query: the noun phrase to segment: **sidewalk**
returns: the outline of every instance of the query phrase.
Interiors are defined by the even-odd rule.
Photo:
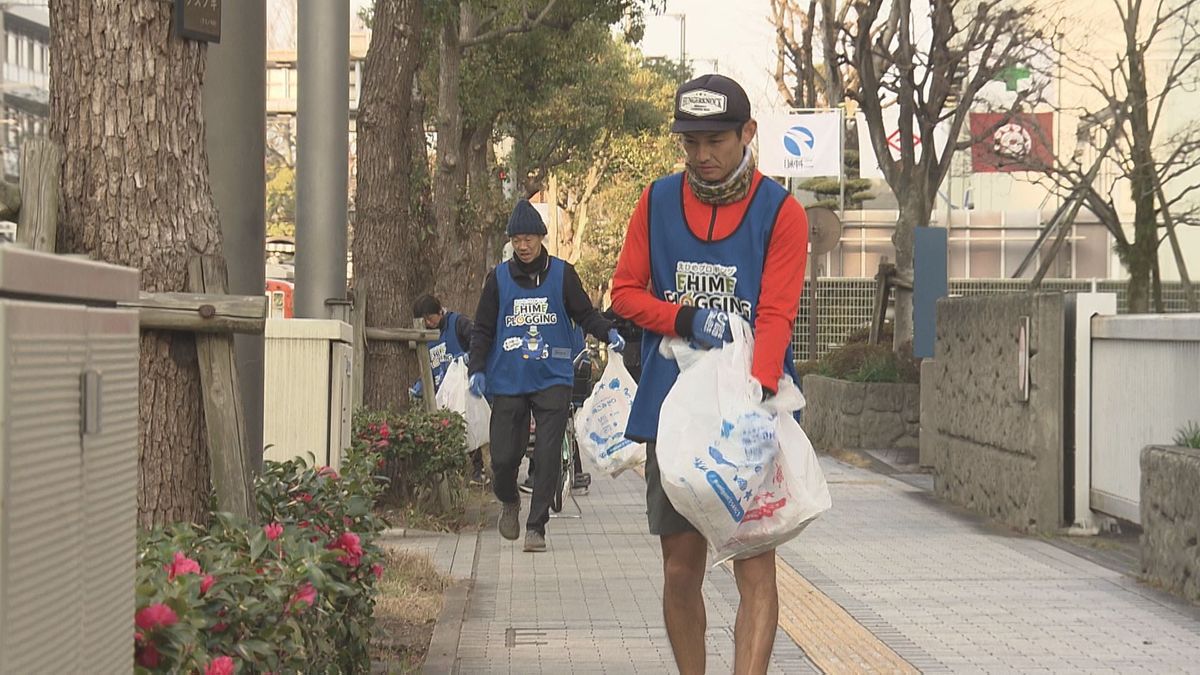
[[[943,672],[1188,672],[1200,668],[1200,610],[1040,539],[1017,536],[933,499],[926,491],[897,479],[822,457],[835,507],[780,551],[781,614],[772,673]],[[548,527],[548,554],[524,554],[518,542],[505,542],[491,529],[438,544],[438,558],[459,577],[466,576],[468,549],[475,544],[469,584],[451,595],[434,639],[443,659],[432,648],[427,673],[675,673],[661,617],[661,562],[657,540],[646,533],[642,478],[628,473],[617,480],[595,477],[590,495],[579,498],[582,518],[554,518]],[[738,596],[728,568],[712,569],[707,581],[709,673],[731,673],[733,620]],[[564,513],[579,515],[569,503]]]

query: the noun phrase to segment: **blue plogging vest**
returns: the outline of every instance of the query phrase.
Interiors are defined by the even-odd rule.
[[[574,336],[563,298],[563,280],[565,264],[561,259],[551,257],[547,276],[539,287],[526,289],[514,282],[507,261],[498,266],[495,273],[499,297],[499,311],[494,342],[488,356],[487,371],[488,390],[491,395],[521,395],[540,391],[556,385],[571,385],[573,380],[572,364]]]
[[[446,312],[443,323],[444,327],[441,331],[438,339],[427,342],[434,381],[435,389],[440,388],[449,364],[453,359],[466,353],[466,346],[462,345],[457,334],[456,326],[459,315],[454,312]]]
[[[700,239],[689,229],[684,216],[682,189],[684,177],[681,172],[658,180],[651,186],[648,207],[649,249],[652,292],[660,299],[674,303],[739,314],[754,325],[768,247],[779,210],[789,194],[781,185],[766,177],[761,179],[742,221],[728,238],[710,242]],[[646,330],[642,344],[642,372],[626,431],[627,438],[638,441],[656,440],[661,404],[680,373],[675,361],[663,357],[658,350],[664,336]],[[790,345],[784,356],[784,371],[796,378]]]

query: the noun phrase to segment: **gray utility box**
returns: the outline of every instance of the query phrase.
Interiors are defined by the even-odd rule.
[[[0,626],[0,673],[131,673],[133,666],[131,635],[134,606],[138,466],[139,340],[137,310],[117,309],[117,301],[137,301],[140,275],[135,270],[76,257],[38,253],[11,245],[0,245]]]

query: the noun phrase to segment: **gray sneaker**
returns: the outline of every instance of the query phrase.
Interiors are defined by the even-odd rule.
[[[546,551],[546,543],[544,534],[535,530],[527,530],[525,539],[524,548],[524,552],[542,552]]]
[[[508,540],[517,540],[520,530],[519,518],[520,508],[520,501],[511,503],[502,503],[502,510],[498,522],[498,530],[502,537]]]

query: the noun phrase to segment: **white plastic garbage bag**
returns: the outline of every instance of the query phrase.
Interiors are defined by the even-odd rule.
[[[467,450],[473,450],[489,441],[489,433],[491,410],[486,400],[475,396],[469,392],[467,367],[463,358],[459,357],[451,361],[436,394],[435,400],[438,406],[461,414],[466,422],[466,430]]]
[[[647,459],[645,445],[625,438],[624,434],[636,389],[636,384],[624,365],[621,355],[610,348],[606,367],[592,392],[575,415],[576,436],[580,448],[597,466],[601,472],[615,477],[625,470],[643,465]]]
[[[780,380],[778,395],[761,403],[761,387],[750,373],[754,341],[748,323],[736,316],[729,317],[734,340],[718,349],[701,352],[673,339],[668,347],[682,369],[661,408],[656,451],[663,487],[674,507],[704,535],[713,551],[714,563],[749,557],[778,546],[798,534],[813,519],[832,505],[828,489],[813,448],[791,413],[803,407],[803,395],[787,375]]]

